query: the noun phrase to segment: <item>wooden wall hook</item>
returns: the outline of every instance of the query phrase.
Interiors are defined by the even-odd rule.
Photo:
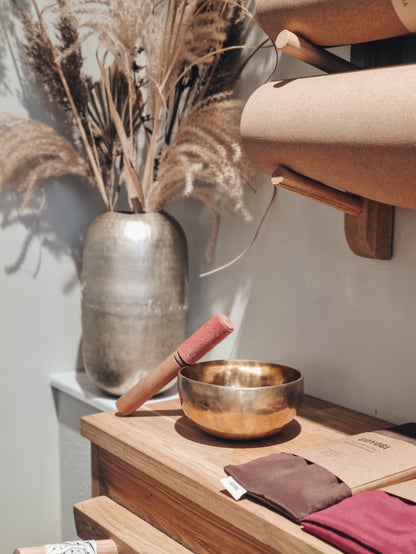
[[[363,205],[362,198],[353,194],[341,191],[292,171],[280,165],[273,174],[271,180],[274,185],[286,189],[324,204],[354,216],[360,215]]]
[[[347,242],[351,250],[359,256],[389,261],[392,257],[394,218],[394,206],[385,204],[339,191],[319,182],[312,180],[283,168],[279,168],[272,177],[272,182],[276,185],[298,193],[345,212],[344,221],[344,231]],[[360,70],[360,68],[401,63],[403,38],[379,41],[374,43],[354,45],[351,50],[352,54],[352,62],[349,62],[319,46],[288,30],[282,30],[276,40],[276,48],[327,73],[333,73]]]
[[[327,73],[333,73],[349,71],[353,71],[359,69],[356,65],[312,43],[300,36],[288,30],[282,30],[279,34],[275,42],[277,49],[281,51],[313,66]]]

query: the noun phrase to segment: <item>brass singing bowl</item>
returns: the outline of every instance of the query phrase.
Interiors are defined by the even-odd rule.
[[[300,371],[290,367],[265,362],[238,360],[218,360],[199,363],[182,368],[178,375],[178,389],[184,414],[198,427],[210,435],[230,439],[254,439],[269,436],[276,433],[293,420],[301,403],[304,381]]]

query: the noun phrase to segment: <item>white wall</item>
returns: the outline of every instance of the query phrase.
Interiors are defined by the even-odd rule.
[[[256,194],[248,197],[254,219],[250,225],[237,218],[225,218],[221,227],[215,258],[209,265],[203,260],[203,250],[209,230],[209,213],[195,201],[181,201],[171,208],[185,229],[190,249],[190,333],[219,311],[227,313],[234,322],[237,331],[210,356],[261,359],[292,365],[304,371],[307,393],[399,423],[416,418],[414,395],[416,385],[414,328],[416,317],[416,212],[398,209],[396,215],[393,261],[381,261],[359,258],[350,251],[343,236],[343,214],[281,190],[254,246],[241,260],[228,269],[201,279],[198,274],[227,262],[242,250],[251,239],[273,191],[266,178]],[[4,220],[0,232],[0,301],[2,331],[0,335],[1,383],[2,396],[0,425],[2,445],[0,461],[1,526],[0,551],[7,552],[17,546],[43,544],[61,539],[60,503],[61,499],[57,411],[47,378],[52,372],[75,369],[79,366],[80,318],[80,293],[78,277],[82,239],[89,224],[101,208],[98,194],[75,183],[63,182],[47,187],[46,204],[37,223],[36,213],[27,215],[14,225],[5,226],[4,217],[16,202],[8,196],[0,197],[0,216]],[[15,57],[17,49],[9,17],[10,0],[0,0],[0,20],[5,29],[0,47],[0,110],[49,120],[33,90],[22,85],[23,71]],[[304,76],[309,70],[305,65],[283,58],[279,68],[279,77]],[[31,241],[23,261],[12,268],[29,236]],[[245,92],[260,84],[262,79],[246,77]]]
[[[416,419],[415,384],[416,345],[413,337],[416,320],[416,295],[414,288],[416,273],[416,211],[395,208],[394,248],[392,261],[373,260],[356,256],[349,248],[344,237],[344,218],[343,213],[281,189],[254,246],[242,259],[229,268],[201,279],[198,274],[224,264],[241,251],[250,241],[272,195],[272,186],[266,177],[257,194],[249,196],[254,218],[252,224],[244,224],[236,218],[223,219],[214,262],[207,266],[203,260],[200,234],[194,229],[195,213],[177,211],[190,242],[191,254],[191,326],[196,328],[203,323],[209,313],[224,309],[234,321],[237,330],[209,356],[268,360],[296,367],[304,372],[306,393],[397,423]],[[305,64],[284,55],[280,59],[276,79],[301,77],[320,73]],[[248,94],[262,82],[256,67],[257,75],[247,75],[242,92]],[[345,58],[350,54],[347,47],[332,50]],[[260,74],[269,75],[265,67],[260,67]]]
[[[78,182],[63,181],[46,186],[46,200],[44,209],[38,219],[37,209],[28,211],[17,223],[7,223],[7,216],[20,204],[13,195],[0,195],[0,358],[1,362],[0,379],[1,400],[0,407],[0,499],[0,552],[12,552],[14,547],[44,544],[61,540],[61,500],[58,427],[56,409],[48,378],[52,372],[75,369],[79,366],[80,322],[80,294],[78,274],[83,237],[88,226],[101,209],[98,196],[92,188],[87,189]],[[10,19],[11,1],[0,0],[0,110],[45,121],[49,120],[32,84],[27,81],[24,69],[17,58],[18,51],[13,23]]]

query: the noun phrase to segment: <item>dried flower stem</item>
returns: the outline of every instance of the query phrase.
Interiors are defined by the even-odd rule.
[[[111,90],[107,75],[102,64],[97,57],[97,60],[101,73],[102,80],[106,89],[111,113],[120,141],[125,159],[124,163],[126,179],[126,183],[129,197],[134,212],[137,213],[143,210],[144,206],[144,200],[140,180],[136,171],[132,157],[131,147],[121,119],[117,111],[111,92]]]
[[[270,210],[274,202],[277,193],[277,189],[275,186],[272,193],[272,197],[258,225],[255,233],[252,239],[249,244],[245,247],[241,253],[233,259],[225,264],[219,267],[204,273],[200,274],[200,277],[205,277],[213,274],[229,267],[243,257],[252,246],[256,240],[266,217]]]
[[[168,90],[167,94],[168,96],[171,92],[183,78],[191,69],[192,67],[200,65],[205,62],[206,62],[214,56],[218,54],[221,54],[228,51],[235,50],[252,49],[257,51],[258,47],[252,47],[245,45],[239,45],[237,46],[233,46],[221,48],[217,49],[215,52],[211,52],[199,58],[187,66],[185,70],[181,73],[179,75],[176,79],[172,84]]]
[[[93,152],[89,143],[83,126],[77,109],[61,65],[58,59],[57,53],[53,44],[36,0],[31,0],[34,6],[40,23],[46,38],[53,54],[58,71],[76,121],[80,134],[83,143],[95,178],[97,186],[104,202],[106,209],[110,209],[109,202],[105,189],[103,179]]]
[[[253,22],[252,14],[244,7],[246,0],[57,0],[58,21],[52,24],[58,32],[55,39],[46,16],[38,10],[39,0],[32,0],[40,22],[30,23],[28,16],[24,19],[27,47],[39,45],[28,58],[33,68],[42,76],[45,89],[67,112],[72,111],[72,120],[78,128],[77,138],[82,139],[83,147],[79,172],[96,182],[107,209],[115,210],[121,186],[125,187],[133,211],[158,212],[175,199],[192,196],[206,204],[212,213],[214,238],[218,227],[220,214],[239,213],[247,220],[251,218],[243,199],[246,188],[257,181],[253,169],[242,152],[239,125],[243,103],[232,99],[232,90],[245,64],[240,53],[245,49],[255,52],[260,48],[246,45],[245,16]],[[96,58],[101,75],[95,84],[83,71],[81,47],[90,36],[95,36],[106,54]],[[38,187],[43,175],[58,170],[49,164],[32,182]],[[78,56],[75,66],[71,61],[73,53]],[[41,64],[42,52],[46,52],[47,60]],[[106,67],[110,55],[113,61]]]

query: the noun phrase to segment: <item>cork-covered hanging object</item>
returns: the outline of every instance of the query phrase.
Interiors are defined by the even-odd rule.
[[[255,91],[249,99],[242,114],[241,129],[244,146],[247,154],[258,168],[271,177],[279,166],[283,166],[295,172],[335,188],[388,204],[416,209],[416,113],[415,104],[416,82],[416,64],[364,70],[352,72],[267,83]]]
[[[407,34],[416,31],[416,2],[399,0],[341,0],[256,0],[256,15],[260,24],[271,39],[275,40],[280,31],[286,29],[299,34],[316,44],[326,46],[345,45],[377,40]]]

